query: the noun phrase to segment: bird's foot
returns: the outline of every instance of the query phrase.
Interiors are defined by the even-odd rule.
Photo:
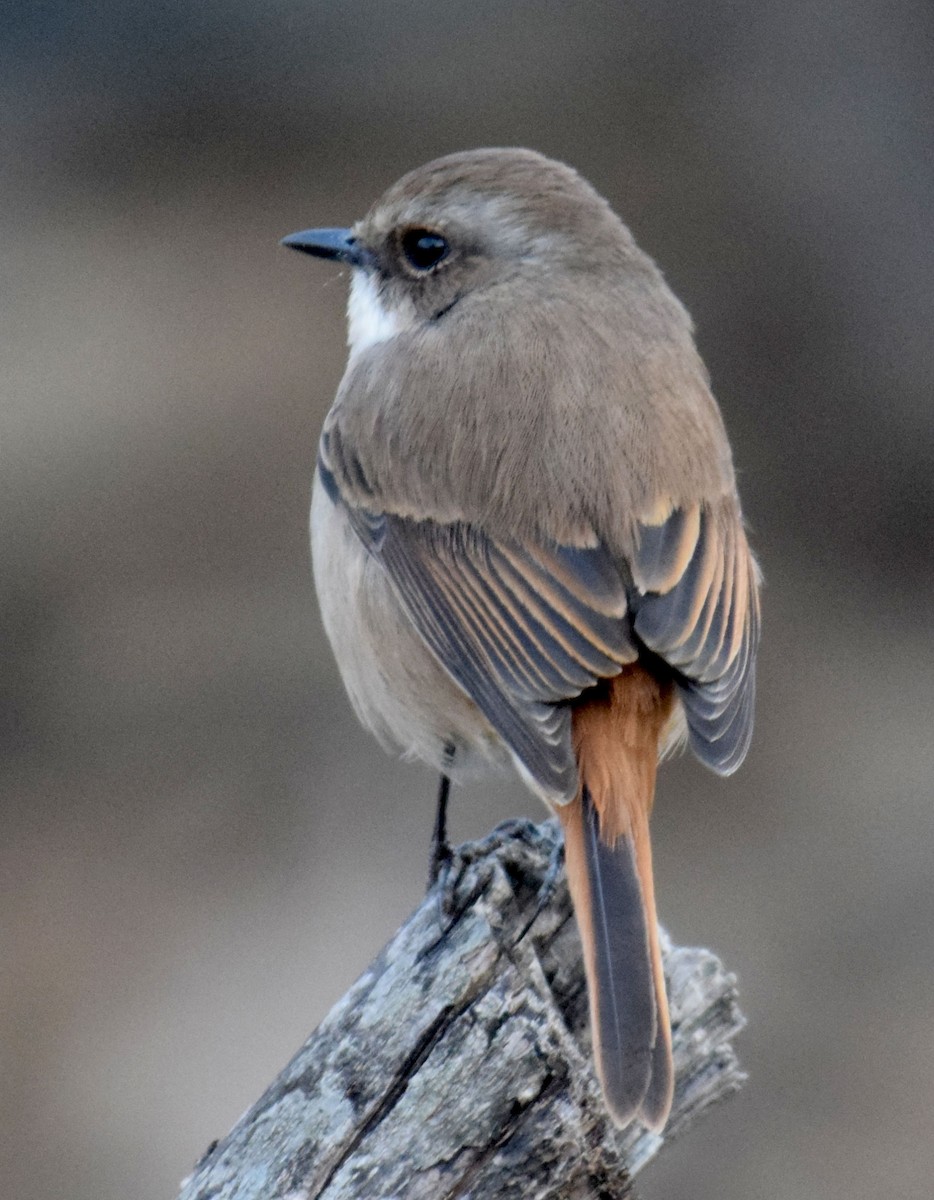
[[[524,940],[543,911],[549,906],[555,895],[564,862],[564,841],[559,839],[554,842],[550,853],[548,867],[536,894],[533,911],[516,938],[516,945]]]

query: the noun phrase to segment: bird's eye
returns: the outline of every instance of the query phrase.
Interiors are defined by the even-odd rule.
[[[409,264],[418,272],[427,272],[439,264],[449,253],[449,243],[441,236],[426,229],[410,229],[403,235],[401,243],[403,252]]]

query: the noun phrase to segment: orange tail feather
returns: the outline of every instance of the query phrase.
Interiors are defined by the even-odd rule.
[[[649,826],[660,740],[673,708],[673,691],[636,664],[587,694],[574,710],[573,731],[581,782],[579,796],[559,811],[564,826],[568,878],[582,940],[589,992],[595,1060],[607,1103],[615,1122],[624,1126],[636,1115],[650,1128],[662,1129],[670,1109],[673,1087],[670,1023],[656,919]]]

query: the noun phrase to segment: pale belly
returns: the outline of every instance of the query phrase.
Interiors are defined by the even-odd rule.
[[[360,721],[387,747],[442,769],[446,744],[455,745],[454,776],[469,774],[484,766],[504,765],[511,759],[496,734],[471,700],[450,678],[424,643],[400,605],[380,564],[366,551],[341,508],[330,500],[316,473],[311,510],[311,534],[314,575],[322,619],[346,689]]]

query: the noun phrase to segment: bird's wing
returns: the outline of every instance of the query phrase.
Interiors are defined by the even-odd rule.
[[[747,545],[738,506],[732,493],[712,503],[675,508],[661,500],[636,526],[635,549],[625,562],[605,548],[496,540],[471,521],[422,519],[392,511],[375,492],[347,447],[329,439],[327,428],[320,444],[318,470],[332,501],[343,505],[359,537],[386,571],[412,622],[449,674],[470,696],[531,777],[554,800],[572,799],[578,784],[571,742],[569,701],[647,652],[670,669],[685,711],[692,748],[701,760],[721,774],[735,770],[746,753],[752,731],[756,651],[759,621],[757,568]]]
[[[671,509],[660,503],[655,514],[638,526],[638,545],[631,564],[633,584],[628,594],[636,639],[673,669],[685,711],[692,748],[701,760],[722,775],[738,768],[750,742],[754,715],[755,663],[759,634],[759,571],[748,546],[735,496],[729,495],[716,503]]]
[[[469,695],[539,787],[556,802],[570,800],[577,790],[577,772],[570,737],[570,710],[566,702],[639,656],[627,619],[626,581],[608,551],[600,547],[512,544],[489,537],[479,526],[463,521],[419,520],[370,507],[375,502],[349,480],[343,487],[329,459],[327,436],[322,439],[317,470],[332,501],[342,505],[362,542],[385,569],[414,626],[454,680]]]

